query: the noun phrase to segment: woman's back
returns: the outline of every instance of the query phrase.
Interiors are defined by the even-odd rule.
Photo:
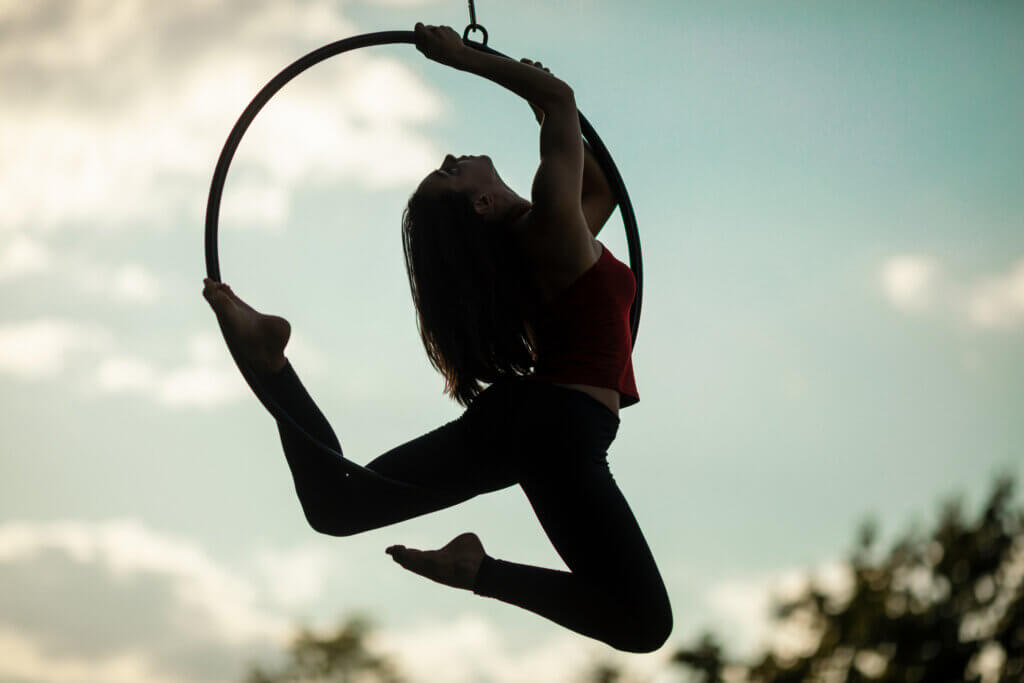
[[[521,236],[521,244],[527,262],[532,268],[535,286],[540,300],[535,303],[534,310],[539,312],[596,267],[604,254],[605,248],[590,234],[581,209],[579,226],[551,226],[529,221]],[[563,329],[557,330],[549,328],[543,332],[567,339],[538,339],[538,353],[556,355],[557,359],[545,357],[538,358],[537,377],[557,385],[586,393],[604,405],[617,416],[621,405],[622,397],[619,388],[594,384],[587,381],[556,381],[573,377],[598,377],[594,372],[581,372],[572,357],[586,361],[587,350],[582,348],[555,350],[565,346],[573,332]],[[628,393],[635,393],[631,364],[626,365],[617,381],[595,379],[605,385],[612,384],[622,385]],[[619,340],[627,345],[626,349],[615,349],[619,357],[624,350],[628,357],[628,340]],[[606,304],[610,310],[616,305],[610,298]],[[614,345],[614,339],[610,336],[605,339]],[[586,337],[587,330],[576,331]],[[547,363],[554,359],[556,364]],[[538,321],[530,320],[531,325]]]

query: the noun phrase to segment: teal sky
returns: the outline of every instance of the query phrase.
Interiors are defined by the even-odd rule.
[[[876,516],[886,541],[916,520],[927,526],[945,497],[963,492],[972,515],[1002,470],[1024,478],[1024,139],[1024,5],[1016,3],[477,1],[492,47],[512,57],[538,60],[573,86],[579,107],[607,144],[630,191],[644,248],[644,312],[633,360],[641,402],[627,410],[609,456],[613,472],[643,528],[669,587],[677,627],[666,648],[647,656],[622,656],[526,612],[428,582],[397,567],[383,551],[390,544],[437,548],[462,531],[475,531],[496,558],[563,568],[519,489],[509,489],[433,515],[351,538],[319,536],[305,524],[274,424],[234,367],[204,298],[203,215],[214,164],[235,119],[267,79],[308,51],[344,36],[429,23],[466,27],[466,3],[402,0],[180,2],[0,2],[0,432],[0,681],[226,681],[240,678],[246,658],[268,663],[298,619],[322,627],[358,610],[379,620],[381,647],[398,653],[414,680],[559,681],[597,655],[649,673],[704,627],[714,628],[741,655],[761,642],[767,594],[814,568],[841,587],[837,570],[862,518]],[[459,415],[420,345],[400,251],[400,213],[415,185],[448,154],[489,154],[507,183],[527,198],[537,162],[538,130],[527,102],[493,83],[428,61],[409,45],[370,48],[325,62],[289,84],[257,118],[231,165],[221,218],[222,277],[254,307],[289,318],[295,331],[286,354],[338,433],[346,454],[360,464]],[[617,213],[599,236],[614,255],[629,262],[621,220]]]

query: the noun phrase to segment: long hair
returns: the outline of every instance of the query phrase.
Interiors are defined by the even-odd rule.
[[[402,235],[406,268],[417,317],[418,330],[431,364],[445,377],[445,393],[465,407],[484,389],[479,382],[492,383],[503,377],[527,374],[536,360],[532,331],[526,320],[530,306],[536,301],[536,290],[522,254],[504,226],[485,222],[474,209],[468,195],[447,190],[431,198],[417,192],[411,196],[402,217]]]

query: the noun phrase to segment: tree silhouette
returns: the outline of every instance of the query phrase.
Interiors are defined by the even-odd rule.
[[[372,629],[371,621],[365,617],[358,615],[349,618],[333,635],[319,637],[306,628],[301,628],[288,647],[290,660],[281,671],[274,674],[252,665],[243,683],[357,683],[401,683],[402,679],[398,675],[392,663],[387,657],[371,653],[365,646],[365,638]]]
[[[695,647],[678,649],[672,661],[696,674],[700,682],[722,682],[727,668],[731,671],[728,680],[753,683],[828,682],[926,683],[952,681],[983,683],[1024,682],[1024,509],[1009,509],[1014,486],[1012,475],[998,476],[989,499],[978,519],[972,525],[964,522],[962,496],[944,502],[936,529],[927,536],[912,527],[880,562],[872,562],[869,554],[877,536],[878,524],[870,519],[860,526],[856,547],[847,561],[854,582],[849,594],[838,599],[812,580],[796,599],[774,601],[773,620],[780,626],[795,620],[809,625],[815,637],[811,652],[787,658],[773,651],[762,653],[754,665],[726,662],[715,635],[706,632]]]

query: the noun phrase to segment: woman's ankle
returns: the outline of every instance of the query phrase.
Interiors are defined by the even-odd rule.
[[[269,374],[274,375],[279,375],[289,363],[287,357],[282,354],[280,359],[274,361],[269,364]]]
[[[264,364],[259,367],[252,368],[258,379],[274,387],[278,386],[289,373],[290,364],[287,358],[282,357],[282,360]]]

